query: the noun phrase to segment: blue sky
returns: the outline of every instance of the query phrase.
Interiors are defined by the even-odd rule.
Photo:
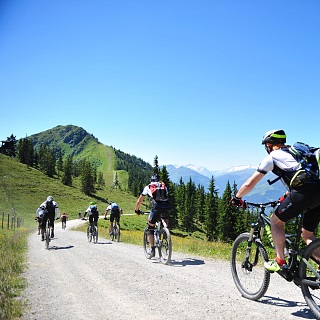
[[[320,1],[271,1],[173,0],[169,1],[115,0],[14,0],[1,0],[0,5],[0,99],[1,113],[0,138],[4,139],[13,133],[17,139],[61,125],[73,124],[82,127],[105,144],[137,156],[152,164],[156,154],[160,164],[192,164],[218,170],[245,164],[258,165],[265,154],[261,141],[263,134],[270,129],[282,128],[287,132],[288,142],[303,141],[315,146],[320,146],[319,122],[320,114],[320,36]]]

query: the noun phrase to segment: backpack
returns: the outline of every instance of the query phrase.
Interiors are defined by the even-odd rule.
[[[115,215],[116,215],[120,214],[120,210],[118,206],[119,205],[117,205],[112,206],[111,204],[111,213]]]
[[[93,205],[90,206],[90,211],[89,215],[99,214],[98,213],[98,211],[97,206]]]
[[[162,182],[157,182],[155,183],[149,184],[149,188],[151,192],[152,196],[153,199],[157,202],[163,201],[167,201],[168,200],[167,189],[164,183]]]
[[[295,142],[292,146],[288,148],[288,151],[301,166],[301,169],[296,172],[291,179],[290,183],[290,187],[296,188],[301,186],[308,182],[320,182],[320,148],[315,148],[301,142]]]

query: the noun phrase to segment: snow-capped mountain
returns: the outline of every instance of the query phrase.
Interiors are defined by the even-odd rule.
[[[228,182],[232,186],[235,182],[238,188],[239,188],[257,168],[250,165],[243,165],[230,168],[225,170],[211,171],[203,167],[195,166],[190,164],[188,165],[166,165],[167,171],[169,172],[170,180],[179,185],[181,178],[184,183],[188,183],[191,179],[196,186],[201,185],[207,188],[209,185],[211,178],[213,177],[215,182],[215,186],[221,196],[225,189]],[[271,173],[266,175],[249,195],[246,196],[246,200],[254,202],[263,202],[275,200],[279,198],[283,194],[285,190],[283,186],[279,181],[272,185],[268,185],[267,179],[273,180],[275,176]]]

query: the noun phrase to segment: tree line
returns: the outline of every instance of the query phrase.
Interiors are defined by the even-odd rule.
[[[201,184],[196,186],[191,177],[187,183],[180,179],[179,184],[173,183],[170,179],[166,166],[159,167],[157,155],[155,157],[153,166],[141,159],[118,150],[114,149],[116,157],[116,170],[124,170],[128,172],[128,190],[137,198],[142,189],[149,181],[151,175],[155,173],[159,174],[160,178],[167,186],[169,193],[169,198],[172,208],[170,215],[170,227],[182,229],[189,233],[200,232],[205,233],[207,240],[229,242],[235,239],[238,234],[249,229],[252,219],[253,212],[236,208],[230,205],[230,199],[237,193],[237,187],[235,183],[231,186],[228,182],[221,198],[215,185],[215,180],[212,175],[207,191]],[[95,193],[96,188],[105,186],[103,174],[97,170],[98,164],[88,159],[74,160],[72,155],[67,155],[64,160],[61,150],[55,150],[42,143],[38,149],[34,148],[32,140],[26,137],[17,141],[12,134],[7,140],[11,142],[0,149],[1,153],[12,156],[16,156],[20,162],[38,169],[49,177],[58,176],[65,185],[71,186],[74,177],[80,177],[82,191],[88,195]]]

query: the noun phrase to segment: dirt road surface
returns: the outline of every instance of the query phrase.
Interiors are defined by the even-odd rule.
[[[287,282],[276,274],[272,274],[270,286],[265,296],[259,301],[251,301],[241,297],[233,282],[229,262],[207,260],[202,258],[173,252],[171,266],[162,265],[156,258],[147,261],[144,255],[142,246],[136,246],[123,243],[114,243],[107,239],[100,238],[97,244],[88,243],[85,233],[69,230],[72,226],[83,222],[83,220],[67,221],[67,230],[62,230],[60,224],[56,224],[55,237],[50,243],[50,249],[46,250],[38,235],[34,233],[29,237],[28,266],[25,276],[29,284],[22,297],[27,300],[27,308],[22,320],[85,320],[92,319],[143,320],[151,319],[155,320],[232,319],[273,319],[315,319],[305,302],[299,288],[292,283]]]

